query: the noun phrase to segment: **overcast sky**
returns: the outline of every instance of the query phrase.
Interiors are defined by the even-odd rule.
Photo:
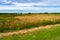
[[[0,12],[18,12],[16,13],[21,12],[60,12],[60,0],[0,0]]]

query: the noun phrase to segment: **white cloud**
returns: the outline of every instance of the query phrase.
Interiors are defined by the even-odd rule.
[[[8,6],[0,6],[0,10],[39,10],[39,8],[35,7],[20,7]]]
[[[35,5],[42,6],[60,6],[60,0],[46,0],[41,2],[40,2]]]
[[[35,5],[38,6],[60,6],[60,0],[44,0],[40,2],[40,1],[37,3],[32,3],[34,2],[28,3],[24,3],[12,2],[12,0],[4,0],[1,2],[5,2],[2,4],[10,3],[14,6],[21,7],[30,7]],[[32,0],[27,0],[30,1]],[[22,0],[22,1],[23,1],[24,0]]]
[[[24,3],[12,2],[13,6],[22,7],[31,7],[35,5],[38,6],[60,6],[60,1],[58,0],[46,0],[41,2],[35,3],[31,2],[33,3]],[[32,0],[28,0],[30,1]],[[58,1],[59,1],[59,2],[58,3]]]
[[[5,0],[4,3],[10,3],[11,2],[13,4],[9,6],[0,6],[0,10],[45,10],[49,11],[47,10],[51,11],[55,10],[53,11],[60,10],[60,8],[50,7],[49,8],[45,7],[34,7],[34,5],[39,6],[60,6],[60,1],[58,0],[48,0],[36,3],[24,3],[12,2],[7,0]],[[59,2],[58,3],[58,1],[59,1]]]
[[[24,3],[12,2],[13,6],[22,7],[31,7],[35,5],[38,6],[48,6],[48,4],[42,3]]]
[[[0,10],[24,10],[22,12],[25,10],[32,12],[56,12],[60,12],[59,9],[60,11],[60,8],[56,8],[54,7],[55,8],[50,7],[52,8],[47,7],[49,8],[41,7],[37,8],[39,7],[19,7],[7,6],[3,6],[5,7],[0,6],[1,7]]]
[[[42,9],[47,10],[52,10],[50,9],[55,10],[56,10],[60,9],[60,8],[50,7],[20,7],[8,6],[0,6],[0,10],[44,10]]]
[[[4,0],[2,2],[6,3],[10,3],[12,2],[8,0]]]
[[[31,3],[24,3],[12,2],[13,6],[19,6],[17,7],[21,6],[19,7],[24,6],[33,6],[35,4]]]

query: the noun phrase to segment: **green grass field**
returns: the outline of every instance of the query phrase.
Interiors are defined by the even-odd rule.
[[[60,40],[60,26],[55,26],[57,27],[53,27],[49,29],[43,29],[38,31],[32,32],[30,34],[30,32],[23,34],[17,34],[19,35],[13,34],[15,35],[5,37],[1,37],[0,40]]]

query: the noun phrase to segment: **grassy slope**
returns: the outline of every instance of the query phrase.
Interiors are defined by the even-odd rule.
[[[11,36],[5,37],[0,38],[0,40],[60,40],[60,26],[58,26],[48,29],[40,30],[35,32],[23,34],[19,34],[17,35],[15,34]]]

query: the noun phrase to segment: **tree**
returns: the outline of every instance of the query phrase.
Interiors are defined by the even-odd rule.
[[[29,11],[28,15],[32,14],[30,13]]]
[[[48,12],[43,13],[46,14],[48,14]]]

